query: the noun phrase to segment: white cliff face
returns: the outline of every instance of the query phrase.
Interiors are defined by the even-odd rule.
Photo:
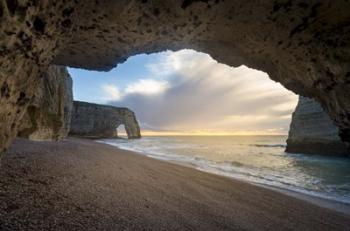
[[[301,96],[295,111],[293,115],[287,142],[287,152],[309,153],[320,154],[341,154],[348,155],[349,151],[346,143],[342,142],[339,133],[339,129],[330,118],[329,116],[315,100]]]
[[[74,101],[73,108],[70,134],[76,136],[94,138],[104,138],[117,137],[117,127],[123,123],[129,139],[137,138],[141,138],[140,129],[134,113],[127,108],[119,108],[111,106],[95,104],[84,102]]]
[[[61,66],[50,66],[47,72],[43,74],[34,98],[32,100],[21,122],[21,125],[19,129],[19,136],[33,140],[57,140],[65,138],[67,136],[70,129],[70,123],[73,99],[72,86],[72,80],[66,68]]]

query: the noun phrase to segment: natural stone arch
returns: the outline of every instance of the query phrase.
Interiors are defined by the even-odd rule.
[[[349,89],[350,67],[350,2],[341,0],[305,1],[272,0],[268,1],[239,0],[233,1],[215,0],[121,0],[71,1],[67,2],[62,0],[30,1],[1,1],[1,47],[3,55],[0,59],[1,66],[0,81],[1,94],[0,105],[2,109],[0,116],[0,147],[6,147],[17,133],[18,121],[22,117],[35,89],[38,77],[51,63],[97,70],[108,70],[128,57],[140,53],[149,53],[169,49],[174,50],[189,48],[208,53],[219,62],[232,66],[244,65],[267,72],[271,79],[279,82],[289,89],[299,94],[314,98],[319,101],[335,122],[340,126],[343,139],[349,140],[350,116],[350,93]]]
[[[70,134],[74,136],[93,138],[110,138],[118,136],[117,131],[117,127],[123,124],[125,126],[125,130],[129,139],[133,139],[141,137],[140,129],[135,115],[132,111],[127,108],[119,108],[111,106],[95,104],[86,102],[74,101],[71,121],[71,125]]]

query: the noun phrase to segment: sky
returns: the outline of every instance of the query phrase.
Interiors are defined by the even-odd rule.
[[[131,57],[124,63],[108,72],[100,72],[69,68],[70,73],[73,79],[73,92],[75,100],[84,101],[130,108],[135,112],[141,127],[143,135],[262,135],[287,134],[290,125],[291,115],[295,108],[298,97],[279,84],[271,80],[266,73],[243,66],[235,68],[219,63],[206,54],[190,50],[183,50],[175,52],[169,51],[147,55],[143,54]]]

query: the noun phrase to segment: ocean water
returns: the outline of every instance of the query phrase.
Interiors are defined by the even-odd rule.
[[[330,157],[316,155],[294,154],[284,152],[286,143],[287,136],[163,136],[159,137],[145,137],[136,140],[120,139],[106,139],[98,141],[116,146],[122,149],[131,150],[150,157],[163,160],[175,162],[193,167],[200,170],[247,181],[258,184],[286,189],[350,204],[350,158]]]

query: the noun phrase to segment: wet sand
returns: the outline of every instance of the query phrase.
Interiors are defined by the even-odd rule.
[[[280,192],[200,171],[186,167],[153,159],[128,151],[120,150],[114,147],[89,140],[72,138],[61,142],[36,142],[25,140],[17,140],[2,158],[0,172],[0,230],[350,230],[350,215],[316,205]]]

